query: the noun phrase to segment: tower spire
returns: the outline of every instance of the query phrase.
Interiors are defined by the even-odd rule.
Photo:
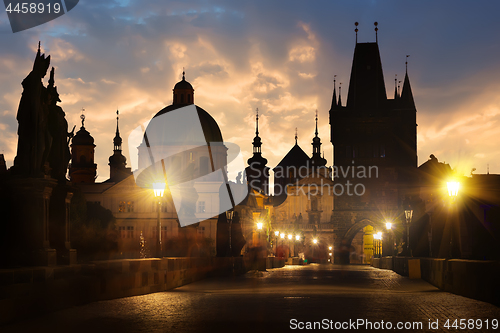
[[[318,111],[316,108],[316,113],[315,120],[316,124],[315,133],[315,137],[318,137]]]
[[[406,55],[405,68],[406,66],[406,73],[407,75],[408,67],[408,57],[411,55]]]
[[[258,125],[259,116],[258,112],[258,108],[256,108],[256,135],[258,138],[259,134]]]
[[[336,75],[334,75],[334,84],[333,95],[332,100],[331,109],[335,109],[337,105],[336,87]]]
[[[394,99],[397,99],[398,95],[397,79],[397,74],[395,74],[395,88],[394,95]]]
[[[339,93],[338,102],[338,106],[340,107],[342,106],[341,97],[341,84],[342,84],[340,81],[339,86]]]
[[[298,130],[296,126],[295,131],[295,143],[297,146],[298,142]]]

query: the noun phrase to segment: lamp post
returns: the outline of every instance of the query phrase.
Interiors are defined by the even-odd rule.
[[[457,198],[460,185],[460,183],[455,181],[450,181],[452,182],[447,182],[447,184],[448,194],[451,200],[452,204],[455,203],[456,199]],[[451,259],[453,256],[453,235],[454,233],[453,226],[450,226],[450,244],[449,255]],[[460,225],[457,226],[459,232],[460,228]]]
[[[234,213],[234,211],[235,210],[231,209],[227,211],[226,212],[226,219],[228,220],[229,226],[229,256],[233,257],[232,256],[232,221]]]
[[[156,255],[158,258],[162,258],[162,252],[161,231],[161,203],[162,199],[165,189],[166,184],[164,183],[153,183],[154,196],[156,197],[158,202],[157,211],[158,211],[157,216],[157,234],[156,251]]]
[[[392,223],[390,222],[386,222],[386,229],[391,231],[390,243],[391,247],[391,252],[390,252],[392,257],[394,257],[394,247],[395,249],[394,242],[395,244],[394,239],[395,239],[393,230],[392,229]]]
[[[412,256],[411,249],[409,244],[410,240],[409,227],[412,220],[413,211],[409,205],[405,210],[406,228],[407,239],[406,242],[407,253],[410,257]]]

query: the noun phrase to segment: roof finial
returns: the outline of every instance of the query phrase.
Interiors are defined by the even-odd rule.
[[[258,108],[256,108],[256,136],[260,135],[259,134],[258,127],[259,114],[258,113]]]
[[[38,51],[37,51],[39,55],[41,52],[41,43],[39,40],[38,47]]]
[[[400,96],[400,83],[403,81],[399,80],[398,83],[398,96]]]
[[[118,137],[119,133],[119,110],[116,111],[117,117],[116,116],[117,125],[116,134]]]
[[[374,22],[376,35],[376,43],[378,43],[378,29],[377,25],[378,27],[378,22]]]
[[[411,55],[406,55],[406,60],[405,64],[406,68],[406,75],[407,73],[407,69],[408,61],[408,57]]]
[[[298,130],[296,126],[295,133],[295,142],[296,140],[295,144],[297,145],[298,139]]]
[[[395,86],[394,99],[397,99],[398,95],[397,79],[397,74],[395,74]]]
[[[185,71],[183,66],[183,71],[182,75],[183,73],[182,80],[185,81]]]
[[[487,164],[487,173],[489,176],[489,164]]]
[[[356,26],[355,30],[356,36],[356,44],[357,42],[357,38],[358,28],[356,27],[360,24],[357,22],[355,22],[355,26]]]
[[[81,111],[82,111],[82,112],[81,116],[80,116],[82,124],[82,129],[84,126],[85,115],[84,114],[85,110],[83,107]]]
[[[316,114],[315,121],[316,123],[315,136],[318,137],[318,111],[316,108]]]
[[[342,107],[340,106],[342,106],[341,97],[341,86],[342,82],[340,82],[339,85],[339,91],[338,106]]]

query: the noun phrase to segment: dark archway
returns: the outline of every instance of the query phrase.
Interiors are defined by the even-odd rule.
[[[349,251],[351,249],[353,240],[356,235],[367,226],[371,226],[375,229],[381,229],[384,227],[382,223],[378,223],[366,218],[363,218],[350,227],[340,239],[337,243],[336,252],[340,254],[335,256],[335,263],[339,263],[346,264],[350,263],[350,257],[345,255],[345,251]]]

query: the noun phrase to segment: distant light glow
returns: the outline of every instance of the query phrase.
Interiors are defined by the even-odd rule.
[[[275,233],[274,233],[276,237],[279,236],[279,231],[275,231]]]
[[[386,222],[386,229],[388,230],[392,229],[392,223],[390,222]]]
[[[281,233],[280,236],[281,239],[284,239],[285,238],[285,234],[283,233]]]
[[[313,239],[313,243],[316,244],[317,244],[318,240],[317,239]]]
[[[292,234],[289,234],[288,237],[289,240],[291,240],[293,236]]]
[[[264,229],[263,228],[263,223],[261,222],[259,222],[255,225],[257,225],[257,229],[260,230]]]

